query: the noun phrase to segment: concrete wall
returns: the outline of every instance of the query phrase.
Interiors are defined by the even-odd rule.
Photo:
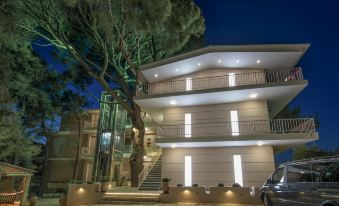
[[[261,186],[266,179],[274,170],[274,161],[273,150],[271,146],[254,146],[250,147],[231,147],[209,148],[163,148],[162,167],[162,178],[167,177],[173,179],[170,183],[171,186],[175,186],[178,184],[184,185],[184,174],[185,168],[184,163],[185,155],[190,155],[192,158],[192,184],[199,184],[199,186],[209,185],[212,186],[216,186],[220,183],[222,183],[226,186],[230,186],[235,182],[234,177],[233,154],[241,155],[244,186]]]
[[[232,127],[230,111],[235,110],[238,112],[238,125],[240,134],[252,134],[253,131],[262,132],[269,131],[269,122],[260,120],[269,120],[267,105],[266,101],[248,101],[246,102],[240,102],[225,104],[208,105],[185,107],[174,107],[166,108],[163,115],[164,125],[164,136],[182,136],[185,131],[185,113],[191,113],[191,133],[192,137],[196,136],[213,135],[215,136],[220,135],[228,135],[232,133]]]
[[[238,110],[238,115],[239,121],[264,120],[269,120],[268,114],[267,103],[266,101],[247,101],[245,102],[239,102],[224,104],[204,105],[200,106],[180,107],[169,107],[164,110],[163,119],[165,125],[180,124],[184,124],[185,113],[191,113],[192,117],[192,124],[196,123],[205,122],[230,122],[230,111],[234,110]]]

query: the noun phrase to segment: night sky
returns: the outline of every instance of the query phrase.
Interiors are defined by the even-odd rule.
[[[320,1],[302,0],[196,0],[197,5],[201,8],[206,21],[206,27],[205,38],[206,44],[269,44],[292,43],[310,43],[311,46],[299,64],[303,69],[305,79],[309,80],[309,86],[304,90],[293,100],[292,105],[298,105],[302,107],[303,114],[307,115],[312,114],[318,114],[320,118],[320,127],[319,131],[320,139],[317,143],[322,149],[332,150],[339,147],[339,136],[336,131],[339,127],[339,42],[339,1],[335,0],[324,0]],[[49,55],[51,48],[42,48],[34,47],[47,62],[51,62],[52,66],[62,70],[63,65],[54,62]],[[89,89],[98,96],[100,96],[101,88],[95,84]],[[95,103],[93,107],[98,106]]]
[[[206,44],[269,44],[292,43],[310,43],[311,46],[304,56],[299,64],[303,69],[304,77],[309,81],[309,85],[293,100],[292,105],[300,105],[302,109],[303,114],[318,114],[320,118],[320,124],[319,133],[320,139],[316,143],[322,148],[331,150],[339,147],[339,136],[337,133],[339,129],[339,13],[339,1],[335,0],[325,0],[319,1],[303,0],[202,0],[196,0],[197,5],[201,8],[206,21],[206,27],[205,38]]]

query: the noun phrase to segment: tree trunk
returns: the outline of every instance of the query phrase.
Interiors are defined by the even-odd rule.
[[[81,126],[80,117],[76,116],[78,115],[76,114],[75,113],[78,125],[78,129],[77,134],[78,138],[77,147],[75,161],[73,172],[73,179],[76,179],[76,175],[79,159],[79,153],[81,141]]]
[[[143,168],[144,145],[144,135],[145,131],[144,128],[144,124],[141,117],[140,111],[140,107],[134,103],[133,104],[133,110],[134,112],[131,117],[132,119],[133,127],[132,131],[133,145],[133,151],[130,157],[131,175],[131,186],[133,187],[137,187],[140,180],[139,179],[139,175]]]

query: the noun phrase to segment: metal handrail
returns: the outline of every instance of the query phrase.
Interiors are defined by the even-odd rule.
[[[187,137],[191,137],[211,135],[216,136],[232,136],[245,135],[268,134],[298,133],[315,132],[315,124],[313,118],[298,118],[294,119],[284,119],[262,120],[245,121],[229,122],[219,121],[221,122],[206,122],[187,124],[165,125],[159,126],[158,130],[158,136]],[[188,130],[187,127],[191,127]],[[189,131],[189,134],[186,133]]]
[[[186,80],[178,80],[144,84],[138,87],[137,92],[137,96],[145,95],[159,94],[190,91],[208,89],[214,88],[229,87],[248,85],[262,84],[265,83],[280,82],[296,80],[303,80],[303,74],[301,68],[295,68],[291,69],[287,69],[275,71],[264,71],[238,74],[230,75],[212,76],[208,77],[194,78],[190,79],[190,85],[188,89]]]
[[[138,181],[138,186],[139,188],[141,184],[147,176],[152,169],[153,167],[159,159],[162,153],[162,149],[160,148],[159,148],[152,157],[151,161],[146,165],[145,165],[143,169],[140,173],[138,177],[139,183]]]

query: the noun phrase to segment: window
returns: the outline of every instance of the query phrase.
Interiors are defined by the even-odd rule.
[[[237,111],[232,111],[230,112],[231,118],[231,124],[232,132],[232,136],[238,136],[239,134],[239,128],[238,115]]]
[[[280,168],[276,170],[276,171],[272,176],[272,182],[275,183],[284,182],[284,168]]]
[[[192,78],[186,78],[186,91],[191,91],[192,89]]]
[[[235,73],[229,73],[229,86],[231,87],[236,86],[236,77]]]
[[[234,175],[235,179],[234,181],[242,186],[243,186],[243,180],[242,169],[242,165],[241,156],[239,155],[233,155],[234,167]]]
[[[191,136],[191,113],[185,113],[185,136],[186,138],[190,138]]]
[[[185,186],[192,186],[192,163],[191,156],[185,156]]]
[[[314,181],[317,182],[339,182],[339,162],[327,162],[325,163],[314,163],[312,166],[312,170],[314,174]]]
[[[297,165],[289,165],[287,168],[287,181],[288,183],[303,182],[312,182],[312,177],[311,164],[299,164]]]

